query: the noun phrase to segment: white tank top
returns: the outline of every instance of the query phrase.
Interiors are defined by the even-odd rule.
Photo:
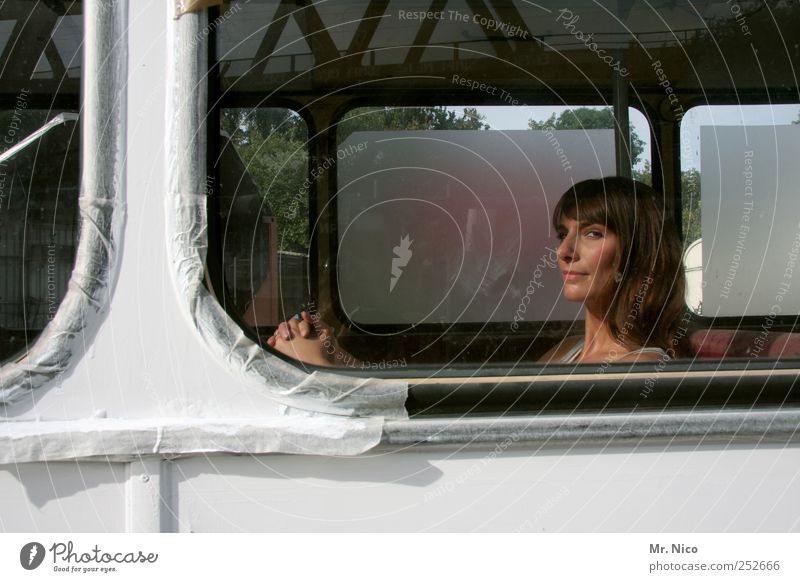
[[[577,359],[581,352],[585,342],[584,338],[580,338],[567,352],[561,359],[559,363],[572,363]],[[627,356],[648,353],[654,353],[669,358],[663,349],[656,347],[644,347],[638,349],[623,353],[617,359]]]

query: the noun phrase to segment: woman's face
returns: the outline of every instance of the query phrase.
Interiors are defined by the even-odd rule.
[[[563,291],[565,298],[571,301],[579,301],[590,306],[594,304],[603,309],[613,287],[615,275],[617,271],[616,259],[618,246],[618,237],[604,225],[582,223],[564,216],[558,230],[560,242],[558,250],[559,266],[564,283]]]

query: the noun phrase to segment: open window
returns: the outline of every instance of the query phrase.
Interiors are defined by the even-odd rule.
[[[697,169],[685,160],[681,119],[693,117],[691,105],[715,106],[737,99],[751,103],[798,102],[793,58],[779,41],[800,19],[797,9],[783,4],[765,9],[744,2],[736,19],[722,3],[704,2],[691,11],[670,2],[626,3],[610,8],[587,2],[568,8],[553,3],[495,2],[485,5],[454,0],[432,9],[429,2],[373,2],[314,3],[298,8],[293,2],[264,0],[239,5],[216,21],[214,109],[221,137],[208,156],[222,163],[230,143],[238,154],[236,185],[258,208],[238,210],[222,176],[209,213],[220,221],[210,241],[218,260],[208,268],[214,292],[245,333],[263,344],[278,324],[311,305],[358,364],[334,362],[339,373],[411,378],[427,391],[421,409],[441,396],[434,384],[469,393],[456,379],[477,376],[503,379],[498,408],[520,401],[546,406],[622,407],[751,402],[749,395],[729,399],[731,386],[717,380],[708,391],[709,373],[719,367],[741,370],[742,361],[728,361],[727,351],[709,361],[690,355],[637,365],[541,366],[537,360],[563,337],[582,333],[581,309],[561,298],[561,280],[554,263],[553,205],[570,184],[585,178],[624,174],[654,186],[664,213],[683,228],[687,278],[709,275],[703,262],[694,260],[710,211],[705,179],[692,184]],[[680,321],[681,341],[701,339],[724,321],[697,308],[697,285],[690,283],[687,314]],[[791,367],[788,350],[763,365]],[[778,384],[767,398],[786,399],[787,386]],[[480,382],[481,402],[498,394]],[[652,390],[673,371],[670,390]],[[758,67],[765,54],[773,55],[768,68]],[[586,395],[586,375],[592,378],[593,394]],[[760,242],[752,249],[763,257],[766,248]],[[717,173],[728,173],[725,160]]]

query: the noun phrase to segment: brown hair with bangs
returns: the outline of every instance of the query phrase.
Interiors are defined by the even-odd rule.
[[[617,273],[616,283],[605,319],[614,337],[622,344],[628,346],[659,347],[671,354],[686,351],[676,347],[685,345],[677,333],[685,307],[684,297],[685,283],[680,240],[673,219],[664,213],[662,196],[646,184],[622,177],[609,177],[582,181],[574,185],[561,198],[553,212],[553,225],[558,228],[565,217],[582,223],[601,224],[614,233],[619,241],[615,261]]]

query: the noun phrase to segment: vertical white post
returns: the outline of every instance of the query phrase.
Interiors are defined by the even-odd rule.
[[[166,498],[169,494],[166,482],[162,483],[162,460],[158,457],[142,457],[128,464],[126,489],[125,528],[126,533],[157,533],[163,531],[162,523],[169,523],[168,516],[164,515],[162,521],[162,509],[168,507],[169,503]]]

